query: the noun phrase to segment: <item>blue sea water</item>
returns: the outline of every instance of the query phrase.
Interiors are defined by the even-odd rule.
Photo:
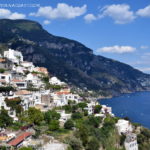
[[[138,92],[130,94],[125,94],[119,97],[116,97],[109,99],[100,100],[100,104],[106,105],[112,107],[112,110],[115,115],[115,116],[120,117],[129,117],[132,122],[140,123],[142,125],[150,129],[150,92]]]

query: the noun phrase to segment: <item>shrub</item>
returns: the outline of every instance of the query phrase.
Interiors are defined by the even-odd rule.
[[[0,73],[4,73],[5,71],[5,69],[1,68],[0,69]]]
[[[72,118],[75,119],[79,119],[83,117],[83,116],[80,112],[76,112],[72,114]]]
[[[87,145],[87,146],[86,150],[99,150],[99,145],[100,145],[98,140],[94,137],[92,137],[89,141]]]
[[[59,129],[59,121],[57,120],[52,120],[49,125],[49,129],[50,131],[54,131]]]
[[[67,142],[70,146],[72,149],[73,150],[82,150],[82,143],[80,139],[73,136],[72,136],[68,138]]]
[[[51,110],[47,111],[44,115],[44,119],[48,124],[53,120],[59,120],[60,118],[60,114],[58,113],[54,110]]]
[[[95,113],[100,113],[102,106],[100,105],[96,105],[94,109],[94,113],[97,114]]]
[[[90,116],[89,119],[88,123],[93,126],[93,127],[98,128],[100,123],[101,123],[101,118],[99,117]]]
[[[74,126],[74,122],[70,119],[66,121],[64,125],[65,129],[72,129]]]

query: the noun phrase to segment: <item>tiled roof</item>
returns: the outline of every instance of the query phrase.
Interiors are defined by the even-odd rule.
[[[57,95],[67,95],[71,93],[67,91],[59,91],[61,92],[56,92]]]
[[[7,82],[5,80],[1,79],[0,80],[1,83]]]
[[[0,62],[5,62],[6,60],[7,59],[0,58]]]
[[[31,94],[31,92],[26,90],[20,90],[14,93],[17,95],[26,95]]]
[[[16,82],[26,82],[24,80],[14,79],[11,81]]]
[[[35,70],[39,72],[48,73],[48,72],[47,68],[41,67],[36,67]]]
[[[29,132],[25,132],[23,133],[19,136],[13,140],[8,143],[8,144],[12,146],[16,146],[23,141],[23,140],[32,135],[33,134]]]

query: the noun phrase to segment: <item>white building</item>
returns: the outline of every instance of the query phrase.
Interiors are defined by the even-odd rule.
[[[126,138],[124,144],[126,150],[138,150],[137,138],[136,134],[132,133],[128,134],[127,133]]]
[[[13,86],[19,89],[27,89],[27,82],[24,80],[17,79],[13,79],[12,82]]]
[[[60,85],[60,86],[65,84],[65,83],[60,81],[57,77],[52,77],[51,79],[50,77],[49,83],[53,85]]]
[[[34,107],[35,106],[35,102],[34,102],[32,93],[30,91],[24,90],[20,90],[16,92],[15,91],[15,95],[21,98],[22,101],[21,104],[24,110],[28,110],[29,107]]]
[[[18,66],[14,65],[12,69],[14,71],[17,73],[24,74],[24,67],[20,66]]]
[[[43,83],[40,78],[39,78],[37,74],[31,73],[29,73],[26,78],[25,80],[29,83],[33,84],[36,88],[40,88],[43,84]]]
[[[131,133],[133,130],[132,124],[127,120],[121,119],[120,118],[116,124],[117,129],[119,134],[121,135],[122,132],[124,134]]]
[[[14,49],[9,49],[8,51],[4,51],[4,57],[8,58],[10,60],[15,63],[20,64],[20,62],[23,62],[23,56],[21,52],[13,50]]]
[[[61,92],[52,93],[51,95],[53,99],[53,101],[56,107],[57,106],[62,106],[67,105],[69,100],[75,102],[75,103],[79,103],[80,101],[80,96],[76,94],[73,94],[67,91],[59,91]]]
[[[88,115],[90,115],[94,113],[94,109],[97,104],[98,106],[98,103],[96,102],[92,101],[89,103],[87,103],[87,107],[84,109],[88,111]]]
[[[114,116],[114,114],[112,112],[112,108],[105,105],[102,105],[101,113],[106,114],[110,114],[108,115]]]
[[[11,73],[6,73],[8,72],[4,73],[0,73],[0,82],[2,83],[3,82],[7,84],[9,84],[12,78]]]
[[[24,61],[22,63],[21,61],[21,66],[25,67],[24,68],[24,70],[27,70],[31,72],[33,71],[35,67],[32,62]]]
[[[71,114],[66,114],[64,110],[62,111],[57,111],[60,115],[59,123],[60,122],[62,124],[63,124],[69,119],[71,119]]]

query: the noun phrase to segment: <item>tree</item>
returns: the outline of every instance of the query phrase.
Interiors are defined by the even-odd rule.
[[[88,142],[86,150],[99,150],[99,145],[100,147],[99,141],[96,139],[98,138],[92,137]]]
[[[79,129],[78,134],[79,132],[80,139],[81,139],[84,146],[86,146],[86,145],[88,142],[88,130],[86,126],[84,125],[82,125]]]
[[[54,110],[51,110],[47,111],[44,115],[44,119],[48,124],[53,120],[59,120],[60,118],[60,114],[58,113]]]
[[[4,68],[0,68],[0,73],[4,73],[6,70]]]
[[[3,108],[1,108],[0,115],[0,127],[6,127],[12,124],[13,120],[12,119],[8,114],[7,110],[6,110]]]
[[[121,134],[120,139],[120,145],[123,146],[126,136],[123,134]]]
[[[74,122],[70,119],[66,121],[64,125],[65,129],[72,129],[74,126]]]
[[[88,123],[93,126],[93,127],[98,128],[100,123],[101,123],[101,118],[99,117],[90,116],[89,119]]]
[[[80,112],[76,112],[72,114],[72,118],[75,119],[79,119],[83,117],[83,116]]]
[[[72,111],[72,106],[70,105],[66,105],[62,107],[64,108],[62,109],[64,109],[66,113],[71,113]]]
[[[57,120],[52,120],[49,125],[49,129],[50,131],[54,131],[59,129],[59,121]]]
[[[40,124],[41,121],[43,121],[44,117],[41,111],[40,110],[33,107],[30,107],[28,110],[28,115],[29,119],[31,122],[32,123],[36,124],[36,125]]]
[[[83,146],[82,147],[82,143],[80,139],[73,136],[72,136],[68,138],[67,143],[71,146],[72,150],[82,150]]]
[[[11,108],[11,109],[16,111],[16,113],[21,113],[23,110],[22,106],[20,105],[21,101],[21,98],[19,97],[14,98],[10,99],[6,98],[5,101],[7,106]]]
[[[82,109],[83,110],[86,106],[87,108],[87,103],[81,102],[82,103],[78,103],[78,107]]]
[[[100,105],[96,105],[94,109],[94,113],[97,114],[95,113],[100,113],[102,106]]]

